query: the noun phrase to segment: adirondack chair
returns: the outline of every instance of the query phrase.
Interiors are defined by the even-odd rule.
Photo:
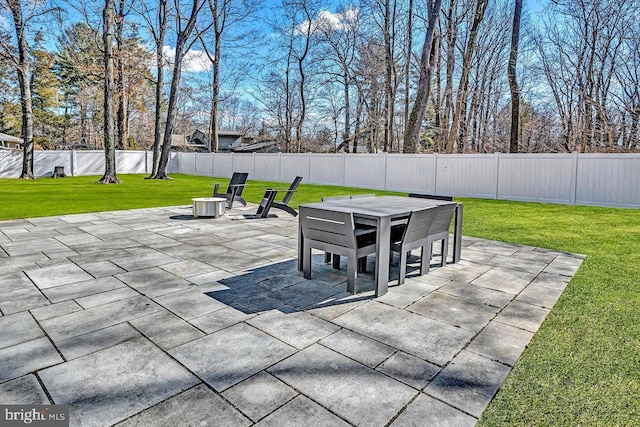
[[[303,266],[303,274],[306,279],[311,279],[311,250],[314,248],[348,257],[347,268],[347,291],[353,294],[357,293],[357,268],[360,259],[366,260],[366,256],[376,252],[376,229],[355,229],[352,213],[333,212],[320,209],[300,207],[300,225],[302,230]]]
[[[267,218],[269,214],[270,209],[274,208],[283,210],[295,217],[299,214],[288,204],[297,190],[298,187],[303,178],[297,175],[287,190],[267,189],[259,206],[255,215],[260,218]],[[285,193],[280,201],[275,200],[278,194],[279,193]]]
[[[231,209],[235,200],[240,203],[244,206],[246,206],[246,202],[241,196],[249,173],[244,173],[234,172],[225,193],[219,191],[220,184],[215,184],[212,197],[219,197],[226,198],[226,202],[227,208]]]

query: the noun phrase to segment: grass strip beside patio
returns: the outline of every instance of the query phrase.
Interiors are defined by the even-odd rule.
[[[465,204],[463,231],[465,235],[584,254],[587,258],[562,295],[484,415],[479,425],[571,425],[640,425],[640,303],[640,210],[543,204],[474,199],[458,199]],[[209,196],[214,183],[221,183],[224,189],[229,180],[179,175],[168,181],[145,180],[142,175],[122,175],[123,185],[94,185],[99,177],[79,177],[59,179],[42,178],[35,181],[0,180],[0,219],[8,219],[161,206],[189,205],[193,197]],[[382,191],[302,184],[290,204],[296,207],[301,203],[317,201],[324,196],[363,193],[391,194]],[[287,188],[289,184],[249,180],[243,196],[249,201],[259,202],[266,187]]]

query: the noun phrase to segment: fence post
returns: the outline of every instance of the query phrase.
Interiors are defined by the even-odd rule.
[[[438,154],[439,153],[435,152],[433,153],[434,163],[433,182],[434,182],[433,189],[433,194],[438,195],[438,187],[437,189],[438,181]]]
[[[383,188],[386,192],[387,190],[387,177],[388,163],[388,159],[387,152],[384,152],[383,155],[384,160],[383,165]]]
[[[578,163],[578,152],[573,152],[572,155],[571,178],[570,179],[570,204],[575,206],[576,202],[577,185]]]
[[[69,174],[72,176],[76,176],[74,175],[75,169],[75,150],[71,149],[73,150],[70,150],[70,169]]]
[[[342,172],[342,185],[343,187],[346,186],[346,152],[343,152]]]
[[[500,154],[501,153],[497,152],[495,154],[494,152],[496,166],[495,164],[495,168],[496,172],[495,180],[495,184],[494,199],[498,199],[499,189],[499,178],[500,158]]]
[[[278,152],[278,182],[282,182],[282,178],[281,180],[282,174],[282,169],[281,158],[282,153],[280,152]]]

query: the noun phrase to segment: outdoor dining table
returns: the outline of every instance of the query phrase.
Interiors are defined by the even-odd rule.
[[[463,207],[462,203],[431,199],[396,196],[382,196],[378,197],[348,198],[300,205],[300,209],[305,207],[337,212],[345,212],[353,214],[355,225],[362,225],[375,226],[377,230],[376,245],[376,260],[389,260],[391,226],[406,221],[412,211],[447,204],[456,204],[454,223],[455,223],[454,233],[453,260],[454,264],[460,260],[462,231]],[[387,292],[389,279],[389,262],[376,262],[375,278],[376,286],[375,293],[376,297],[383,295]],[[302,230],[299,225],[298,240],[299,257],[298,268],[302,272],[304,252],[302,248]]]

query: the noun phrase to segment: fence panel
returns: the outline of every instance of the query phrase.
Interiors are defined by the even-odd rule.
[[[344,157],[344,186],[359,187],[381,189],[385,188],[385,155],[372,155],[352,154]],[[374,173],[371,171],[377,171]]]
[[[249,173],[248,179],[254,179],[255,174],[254,163],[254,154],[234,154],[231,159],[232,167],[233,167],[232,172],[244,172]],[[231,176],[232,174],[228,175]]]
[[[192,153],[180,152],[179,155],[180,173],[192,175],[196,175],[196,153]]]
[[[142,174],[147,173],[146,154],[142,151],[116,151],[116,167],[117,173],[130,174]]]
[[[436,190],[438,194],[442,194],[473,197],[490,198],[495,198],[497,194],[497,175],[499,158],[498,155],[468,155],[437,155],[437,171]]]
[[[555,203],[571,203],[572,195],[572,165],[575,157],[571,154],[515,154],[508,156],[500,156],[498,179],[498,191],[497,198],[510,200],[539,201]]]
[[[73,158],[74,160],[73,175],[83,176],[84,175],[100,175],[104,174],[105,164],[105,155],[103,151],[84,151],[80,152],[74,152]]]
[[[309,154],[309,182],[328,185],[344,185],[344,168],[345,156],[341,154]]]
[[[22,153],[17,151],[11,150],[0,150],[0,178],[19,178],[22,168]]]
[[[276,153],[265,153],[254,159],[254,175],[251,179],[270,181],[280,181],[280,163],[279,161],[280,155]]]
[[[73,152],[67,151],[40,151],[36,158],[34,153],[34,175],[37,177],[42,177],[51,176],[55,166],[63,166],[66,175],[71,175],[76,173],[72,170],[71,157]]]
[[[426,155],[422,156],[410,155],[388,155],[386,158],[386,189],[396,191],[417,192],[425,194],[436,194],[436,161],[438,157],[435,155]]]
[[[578,157],[575,204],[588,205],[640,207],[640,155],[634,154],[615,155],[593,154],[585,154]]]
[[[304,177],[302,182],[309,183],[310,181],[310,159],[308,154],[281,154],[280,161],[280,172],[278,181],[283,182],[292,182],[295,177],[298,176]]]
[[[227,153],[217,153],[214,155],[213,166],[213,176],[220,177],[231,178],[233,171],[233,154]]]
[[[209,176],[209,177],[213,176],[213,153],[197,153],[195,160],[195,175],[202,176]]]

